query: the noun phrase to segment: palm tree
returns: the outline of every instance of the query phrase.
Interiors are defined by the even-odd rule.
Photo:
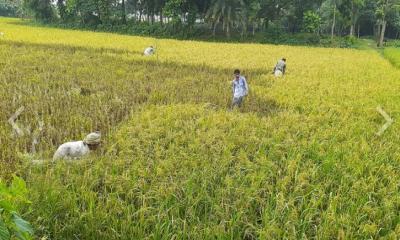
[[[213,34],[215,37],[216,30],[219,23],[222,22],[223,29],[225,32],[227,37],[229,38],[231,34],[231,27],[235,25],[235,23],[242,26],[246,23],[246,6],[243,0],[215,0],[212,4],[210,8],[207,13],[207,18],[212,21],[213,27]]]
[[[356,24],[359,19],[361,12],[362,9],[365,5],[365,0],[351,0],[350,3],[350,18],[351,22],[350,31],[350,36],[354,36],[355,34]]]
[[[392,11],[398,11],[399,8],[400,10],[400,0],[378,0],[378,9],[376,10],[376,14],[378,21],[379,30],[380,30],[378,34],[379,34],[378,43],[379,47],[383,46],[386,29],[388,20],[389,13]]]
[[[335,31],[336,23],[336,19],[337,15],[338,7],[341,3],[341,0],[332,0],[333,10],[333,18],[331,28],[331,38],[333,39]]]

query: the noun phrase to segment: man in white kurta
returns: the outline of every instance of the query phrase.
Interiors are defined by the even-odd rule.
[[[246,77],[244,77],[240,75],[240,71],[241,70],[237,69],[234,71],[234,75],[235,79],[232,82],[233,99],[232,104],[232,108],[236,107],[234,106],[241,107],[244,97],[248,94],[248,90],[249,90],[247,82],[245,78]]]
[[[153,46],[149,46],[151,47],[146,48],[144,52],[144,56],[150,56],[155,54],[155,50]]]
[[[88,134],[83,141],[79,141],[69,142],[63,144],[58,148],[53,157],[53,161],[62,159],[67,160],[72,160],[81,158],[89,154],[91,150],[96,150],[100,144],[101,140],[101,134],[98,132]]]

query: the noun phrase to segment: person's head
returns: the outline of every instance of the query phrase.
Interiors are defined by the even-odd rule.
[[[155,47],[151,46],[149,47],[153,49]]]
[[[237,80],[238,78],[239,80],[240,76],[241,73],[239,69],[235,69],[234,71],[234,75]]]
[[[91,150],[95,150],[100,146],[101,140],[101,133],[99,132],[94,132],[92,133],[91,133],[85,137],[84,142],[89,148]]]
[[[94,151],[98,149],[100,145],[101,144],[87,144],[88,148],[92,151]]]
[[[286,62],[286,58],[282,58],[282,61]]]

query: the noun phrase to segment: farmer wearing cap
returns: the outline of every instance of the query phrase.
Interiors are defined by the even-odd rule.
[[[244,98],[248,93],[248,85],[246,80],[245,77],[241,76],[239,68],[234,71],[234,79],[232,83],[233,97],[232,106],[232,110],[235,106],[240,107],[241,107]]]
[[[151,47],[146,48],[144,52],[144,56],[150,56],[154,54],[155,54],[155,48],[153,46],[149,46]]]
[[[273,73],[276,77],[283,76],[285,74],[286,68],[286,58],[282,58],[282,59],[278,61],[278,62],[274,68]]]
[[[53,160],[58,160],[63,159],[65,160],[78,159],[89,154],[91,150],[92,151],[97,149],[101,142],[101,136],[100,132],[93,132],[86,136],[84,140],[82,141],[68,142],[63,144],[58,148],[53,157]]]

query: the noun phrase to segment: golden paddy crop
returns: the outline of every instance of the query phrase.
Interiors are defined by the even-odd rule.
[[[37,236],[52,239],[299,239],[304,238],[339,239],[397,239],[400,235],[399,209],[400,205],[399,180],[399,126],[396,122],[379,138],[375,134],[385,122],[375,109],[379,104],[396,120],[399,116],[399,71],[374,51],[368,51],[246,44],[229,44],[168,40],[30,26],[19,20],[0,19],[0,31],[6,33],[0,39],[0,144],[1,176],[6,177],[16,171],[26,180],[31,191],[32,208],[25,215],[35,224]],[[94,130],[101,130],[106,138],[101,150],[79,164],[64,164],[29,166],[31,159],[49,159],[57,146],[65,141],[82,138],[86,133]],[[227,111],[230,101],[233,68],[241,68],[252,89],[241,111]],[[281,56],[288,59],[288,75],[281,79],[274,79],[270,70]],[[24,136],[16,137],[7,121],[22,105],[25,109],[16,122],[25,132]],[[141,55],[143,49],[150,45],[157,46],[158,56],[147,58]],[[39,137],[33,153],[32,142],[35,134]],[[39,131],[41,121],[44,129]]]

